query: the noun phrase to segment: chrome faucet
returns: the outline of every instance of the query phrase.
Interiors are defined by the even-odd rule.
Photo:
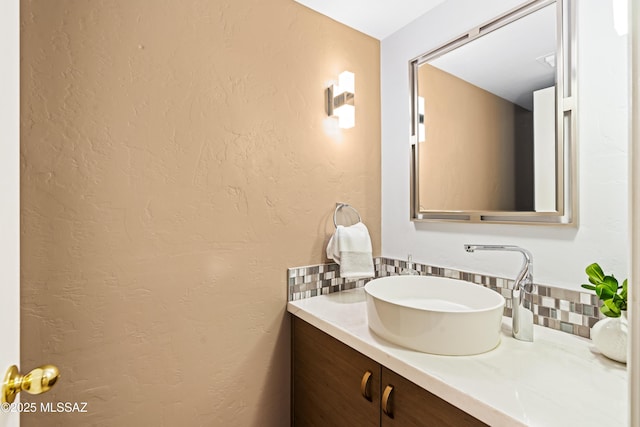
[[[514,288],[512,292],[512,334],[516,339],[529,342],[533,341],[533,312],[525,307],[524,303],[525,299],[525,293],[531,293],[533,290],[533,273],[532,254],[525,249],[511,245],[487,245],[465,244],[464,247],[466,251],[471,253],[477,250],[508,251],[513,251],[520,252],[524,257],[524,262],[520,271],[515,279]]]
[[[420,275],[420,274],[414,267],[414,265],[412,261],[412,256],[413,255],[409,254],[407,259],[406,266],[402,268],[399,274],[402,275]]]

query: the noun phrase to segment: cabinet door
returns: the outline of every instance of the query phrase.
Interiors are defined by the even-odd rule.
[[[392,371],[382,366],[381,405],[382,412],[381,419],[381,427],[399,426],[404,427],[412,427],[417,426],[426,427],[430,426],[441,427],[487,426],[485,424],[468,414]]]
[[[379,426],[380,418],[379,404],[380,400],[380,379],[381,369],[379,364],[298,318],[293,317],[293,338],[292,411],[293,425],[297,427],[315,426],[328,427]],[[368,384],[365,375],[370,372]],[[363,387],[367,398],[362,393]]]

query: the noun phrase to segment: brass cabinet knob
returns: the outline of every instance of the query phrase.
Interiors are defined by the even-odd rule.
[[[56,383],[60,375],[59,369],[53,365],[44,365],[36,368],[25,375],[20,374],[17,366],[13,365],[7,370],[2,387],[2,394],[1,399],[2,403],[10,403],[14,402],[15,398],[21,390],[34,395],[43,393],[51,389]]]

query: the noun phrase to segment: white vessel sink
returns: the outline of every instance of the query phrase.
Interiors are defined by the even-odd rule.
[[[365,285],[367,311],[369,328],[376,334],[393,343],[416,351],[444,355],[469,355],[483,353],[494,349],[500,342],[501,323],[505,299],[498,293],[488,288],[465,281],[429,276],[391,276],[372,280]]]

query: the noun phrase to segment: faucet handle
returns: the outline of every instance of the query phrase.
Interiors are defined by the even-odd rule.
[[[412,261],[412,256],[413,255],[409,254],[407,259],[406,266],[400,270],[400,275],[417,275],[421,274],[414,268],[414,265]]]
[[[526,279],[522,285],[522,289],[523,289],[525,293],[531,294],[535,292],[536,288],[536,286],[533,282],[531,277],[530,279],[530,277]]]

